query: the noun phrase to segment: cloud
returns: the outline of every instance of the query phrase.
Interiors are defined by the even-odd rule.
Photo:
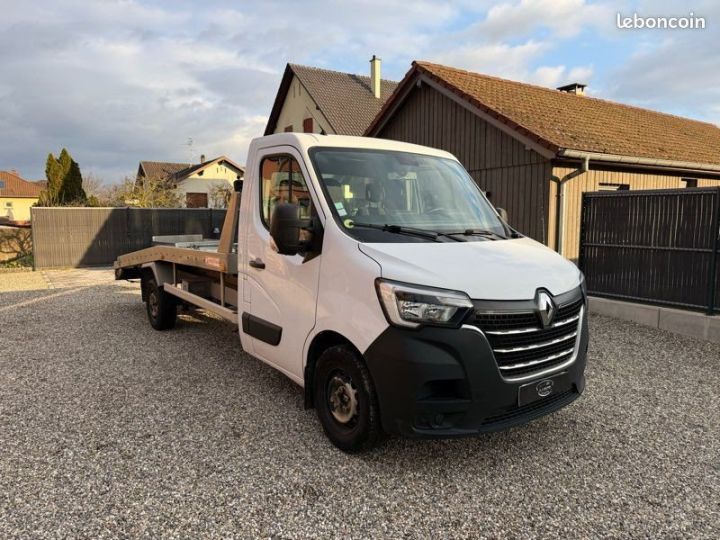
[[[589,82],[595,71],[591,62],[574,65],[546,63],[553,60],[553,53],[569,56],[562,48],[570,46],[572,51],[577,48],[580,35],[602,31],[603,35],[614,29],[614,13],[605,3],[590,3],[583,0],[521,0],[516,2],[496,3],[488,8],[483,16],[452,34],[436,46],[430,59],[466,69],[551,87],[556,87],[567,82],[580,81]]]
[[[528,75],[525,80],[532,83],[552,88],[556,88],[562,85],[577,82],[588,84],[593,75],[593,70],[592,66],[579,66],[569,69],[563,65],[557,66],[541,66]]]
[[[367,61],[373,52],[397,59],[404,72],[409,62],[408,51],[427,47],[433,30],[451,21],[457,14],[457,9],[427,1],[415,2],[411,10],[403,3],[375,0],[329,6],[324,2],[264,2],[251,5],[212,1],[198,5],[169,1],[148,4],[130,0],[89,2],[70,0],[60,3],[44,0],[9,5],[0,21],[0,61],[4,67],[0,85],[0,168],[16,167],[30,178],[41,177],[47,153],[67,146],[84,169],[113,182],[134,171],[140,159],[188,161],[190,152],[185,144],[189,137],[194,140],[195,156],[225,154],[244,162],[248,139],[262,134],[286,61],[296,61],[358,72],[367,68]]]
[[[604,2],[592,3],[581,0],[458,1],[443,3],[426,0],[411,3],[388,0],[328,3],[320,0],[243,3],[212,0],[201,3],[171,0],[63,0],[39,0],[4,4],[0,27],[0,169],[17,168],[29,178],[41,178],[47,153],[67,146],[86,173],[91,171],[110,183],[134,172],[140,159],[188,161],[187,138],[194,139],[194,156],[225,154],[243,163],[249,139],[262,133],[286,62],[290,61],[352,72],[367,72],[370,55],[378,54],[384,59],[383,74],[390,78],[402,78],[413,59],[424,59],[553,87],[576,79],[604,89],[607,95],[661,108],[676,107],[699,116],[717,116],[720,105],[716,88],[720,88],[717,47],[711,33],[672,35],[605,31],[615,18]],[[709,3],[702,3],[694,12],[711,20],[720,19],[720,13]],[[609,60],[603,45],[609,43],[627,50]],[[637,10],[655,9],[641,2]]]
[[[469,31],[476,33],[489,40],[507,40],[525,36],[540,29],[547,29],[553,39],[563,39],[575,36],[588,27],[610,29],[614,23],[614,10],[607,5],[599,3],[591,4],[583,0],[521,0],[517,2],[508,2],[497,4],[490,8],[485,19],[475,24]]]
[[[710,26],[704,30],[678,30],[674,31],[642,30],[628,30],[637,41],[634,53],[629,55],[624,63],[610,70],[606,92],[607,97],[645,107],[663,110],[677,114],[711,121],[720,125],[720,49],[718,45],[716,32]],[[681,9],[670,3],[645,3],[638,7],[638,14],[645,16],[669,16],[686,15],[690,10]],[[705,17],[709,25],[720,19],[720,5],[715,2],[701,2],[692,8],[696,15]]]
[[[515,46],[501,43],[470,45],[431,55],[431,59],[437,62],[472,71],[501,76],[510,79],[527,79],[531,63],[548,50],[550,44],[530,41]]]

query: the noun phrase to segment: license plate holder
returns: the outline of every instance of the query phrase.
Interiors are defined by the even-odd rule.
[[[536,380],[518,387],[518,406],[521,407],[530,404],[534,402],[568,390],[572,384],[571,379],[568,373],[563,373],[556,375]]]

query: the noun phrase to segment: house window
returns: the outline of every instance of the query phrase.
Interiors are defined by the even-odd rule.
[[[303,120],[303,132],[306,133],[313,133],[313,119],[311,118],[307,118]]]
[[[261,163],[261,215],[263,223],[269,228],[274,208],[280,203],[291,202],[299,205],[301,218],[309,218],[311,214],[311,200],[307,185],[298,163],[293,157],[286,155],[265,157]]]
[[[698,187],[698,180],[695,178],[683,178],[681,179],[682,187],[685,188],[694,188]]]
[[[5,203],[5,207],[7,208],[11,208],[13,207],[13,203],[12,201],[8,201]]]
[[[284,132],[293,132],[293,126],[291,125],[284,128]]]
[[[598,190],[601,191],[621,191],[630,190],[630,184],[604,183],[600,182]]]

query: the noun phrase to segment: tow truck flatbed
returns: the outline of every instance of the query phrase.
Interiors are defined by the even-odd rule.
[[[234,241],[238,221],[241,181],[238,180],[228,208],[220,239],[206,239],[199,235],[181,235],[153,237],[153,246],[119,256],[114,264],[116,279],[129,279],[152,275],[156,284],[162,286],[164,291],[185,303],[205,309],[237,324],[237,284],[238,266],[237,245]],[[143,300],[147,299],[147,291],[143,290]]]

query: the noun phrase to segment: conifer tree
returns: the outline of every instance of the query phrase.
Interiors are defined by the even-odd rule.
[[[88,200],[82,185],[82,178],[79,166],[72,158],[68,151],[64,147],[57,159],[51,152],[48,156],[46,163],[46,172],[47,184],[46,189],[40,193],[39,204],[43,206],[53,206],[77,204],[83,204]]]
[[[63,148],[58,159],[63,175],[59,195],[60,204],[73,204],[84,203],[87,198],[82,186],[82,178],[79,166],[72,158],[67,150]]]
[[[41,193],[39,203],[44,206],[54,206],[59,204],[60,197],[59,196],[64,174],[61,166],[59,162],[51,152],[46,159],[46,171],[47,186]]]

